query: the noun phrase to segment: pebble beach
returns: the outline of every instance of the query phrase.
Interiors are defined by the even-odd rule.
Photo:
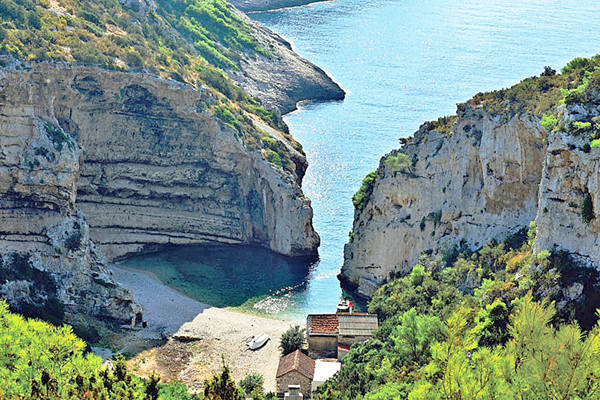
[[[121,351],[135,354],[129,363],[136,372],[145,375],[155,372],[165,381],[180,379],[193,389],[200,389],[203,380],[209,378],[221,369],[223,359],[231,369],[232,375],[237,382],[250,373],[261,373],[265,379],[265,391],[275,391],[276,385],[275,376],[280,356],[279,339],[295,322],[243,313],[211,306],[186,297],[161,283],[155,276],[148,272],[113,266],[111,268],[117,281],[134,291],[134,300],[142,305],[146,328],[133,331],[120,342]],[[264,347],[255,351],[248,350],[246,343],[253,337],[265,332],[271,338]],[[135,350],[144,348],[143,343],[159,342],[162,338],[168,342],[139,352]]]

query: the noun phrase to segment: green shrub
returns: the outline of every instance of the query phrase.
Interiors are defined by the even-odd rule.
[[[241,380],[239,384],[247,395],[250,395],[256,389],[262,392],[263,390],[264,378],[261,374],[257,373],[252,373],[247,375]]]
[[[394,156],[388,156],[385,161],[385,164],[389,171],[393,173],[395,172],[402,171],[412,166],[412,162],[411,157],[404,153],[398,153]]]
[[[68,143],[68,137],[64,134],[60,128],[57,128],[49,124],[45,124],[45,130],[52,142],[56,150],[61,151],[64,143]]]
[[[204,395],[207,400],[244,400],[244,395],[242,390],[235,383],[231,377],[231,373],[229,367],[224,363],[220,374],[214,375],[211,380],[204,380]]]
[[[123,357],[118,356],[112,371],[103,366],[100,358],[92,353],[86,352],[87,344],[73,334],[71,326],[56,327],[47,323],[32,319],[27,320],[9,311],[5,302],[0,301],[0,388],[1,397],[9,399],[120,399],[143,400],[159,398],[166,400],[171,399],[192,400],[185,385],[178,383],[167,385],[158,383],[158,378],[147,380],[131,374]]]
[[[374,181],[377,175],[377,171],[372,171],[363,178],[361,186],[357,192],[353,197],[352,200],[355,208],[361,210],[366,206],[372,193]]]
[[[124,60],[129,66],[132,70],[137,71],[142,70],[144,67],[145,63],[143,59],[138,52],[134,50],[130,50],[123,54],[123,58]]]
[[[593,204],[591,195],[588,191],[585,196],[582,204],[581,213],[582,220],[585,224],[589,224],[590,221],[595,218],[594,212],[593,209]]]
[[[556,126],[558,123],[557,117],[551,114],[544,114],[541,121],[541,125],[544,127],[547,132],[551,132]]]
[[[600,146],[600,139],[596,139],[592,141],[590,145],[591,148],[599,148]]]
[[[586,58],[581,57],[577,57],[569,62],[566,66],[562,68],[562,73],[564,74],[568,73],[573,72],[579,69],[585,68],[590,64],[590,60]]]
[[[282,355],[284,356],[302,348],[306,342],[306,336],[305,329],[300,327],[299,325],[295,325],[297,326],[290,327],[281,337],[280,349],[282,350]]]

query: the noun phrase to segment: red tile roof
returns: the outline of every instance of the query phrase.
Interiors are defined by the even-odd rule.
[[[309,314],[307,318],[307,329],[309,335],[313,334],[320,335],[338,335],[338,316],[335,314]]]
[[[315,365],[315,361],[310,358],[303,353],[299,350],[298,350],[285,356],[280,358],[280,360],[276,376],[278,378],[294,370],[300,373],[304,376],[312,380],[314,376]]]

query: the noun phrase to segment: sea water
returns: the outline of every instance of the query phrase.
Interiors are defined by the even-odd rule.
[[[425,121],[455,113],[456,103],[463,102],[479,92],[508,87],[527,77],[540,74],[546,65],[558,70],[574,57],[600,54],[600,3],[595,1],[553,0],[372,0],[334,0],[301,7],[254,14],[250,16],[288,39],[298,53],[325,70],[348,93],[344,101],[306,104],[284,118],[293,136],[302,143],[310,165],[303,183],[303,191],[311,199],[314,212],[314,225],[322,240],[317,263],[300,265],[281,259],[271,265],[280,269],[275,275],[266,269],[263,255],[253,256],[255,250],[237,247],[208,251],[202,247],[187,247],[127,261],[152,269],[170,285],[193,297],[215,305],[238,305],[247,299],[263,300],[258,305],[281,317],[301,319],[309,312],[333,312],[342,293],[336,277],[343,262],[343,246],[351,229],[354,209],[351,200],[365,174],[377,168],[381,156],[399,146],[398,139],[409,136]],[[260,276],[264,279],[233,279],[230,274],[241,277]],[[184,264],[185,273],[176,272]],[[212,279],[197,279],[204,274]],[[217,250],[218,258],[209,254]],[[238,266],[244,272],[236,274]]]

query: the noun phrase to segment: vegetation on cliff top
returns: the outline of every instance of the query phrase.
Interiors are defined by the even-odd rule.
[[[585,115],[582,120],[564,121],[564,110],[560,105],[589,104],[597,104],[600,100],[600,54],[590,58],[576,58],[568,63],[559,73],[547,66],[539,77],[535,76],[525,79],[511,88],[477,94],[466,103],[457,105],[459,112],[463,113],[469,108],[482,109],[489,114],[502,114],[506,120],[518,114],[528,114],[538,119],[547,132],[559,129],[584,138],[589,142],[582,148],[587,153],[593,148],[600,147],[600,117],[592,114]],[[376,176],[370,173],[363,179],[362,185],[353,198],[354,207],[360,210],[364,208],[370,197]],[[458,117],[454,115],[441,117],[434,121],[425,122],[424,127],[425,131],[436,130],[445,135],[451,135]],[[394,170],[402,170],[409,166],[406,158],[401,156],[401,152],[384,157],[383,164]],[[404,145],[411,144],[414,138],[401,138],[400,142]]]
[[[599,274],[596,270],[577,267],[566,254],[544,251],[534,255],[531,248],[536,229],[533,223],[529,230],[522,230],[500,243],[492,242],[474,253],[458,247],[448,249],[436,258],[423,254],[421,261],[408,276],[393,279],[380,287],[369,304],[368,311],[380,315],[381,327],[370,341],[353,345],[340,372],[319,389],[318,399],[473,399],[600,398],[600,383],[596,377],[600,372],[600,329],[595,311],[600,305],[596,284]],[[569,293],[574,287],[579,287],[581,292]]]
[[[206,108],[226,125],[234,129],[247,145],[260,150],[264,158],[286,171],[292,172],[294,168],[285,148],[272,149],[265,139],[266,135],[254,125],[252,114],[284,133],[287,139],[301,152],[301,148],[292,138],[278,113],[262,107],[259,100],[251,97],[226,77],[226,71],[239,69],[243,57],[270,56],[269,49],[262,48],[252,33],[249,25],[233,12],[230,5],[223,0],[160,0],[155,3],[138,0],[0,0],[0,53],[26,62],[56,61],[76,63],[123,71],[143,71],[198,86],[204,83],[213,93],[217,99]],[[11,58],[0,60],[5,65]]]
[[[74,61],[89,65],[98,65],[113,69],[140,71],[145,71],[194,83],[197,74],[209,65],[230,69],[237,69],[243,53],[257,53],[268,54],[251,35],[249,26],[235,14],[224,0],[159,1],[155,4],[138,0],[120,1],[112,0],[1,0],[0,5],[0,17],[2,21],[0,33],[0,51],[26,61]]]
[[[547,131],[558,130],[565,130],[569,133],[577,135],[586,134],[591,141],[600,138],[600,119],[592,115],[586,116],[584,120],[566,121],[562,119],[564,110],[559,107],[565,105],[596,103],[598,98],[598,89],[600,85],[600,55],[589,58],[578,57],[572,60],[558,73],[547,66],[539,77],[535,76],[524,80],[510,88],[476,95],[466,104],[472,107],[482,108],[487,112],[495,114],[503,114],[508,118],[518,114],[527,114],[537,117]]]

